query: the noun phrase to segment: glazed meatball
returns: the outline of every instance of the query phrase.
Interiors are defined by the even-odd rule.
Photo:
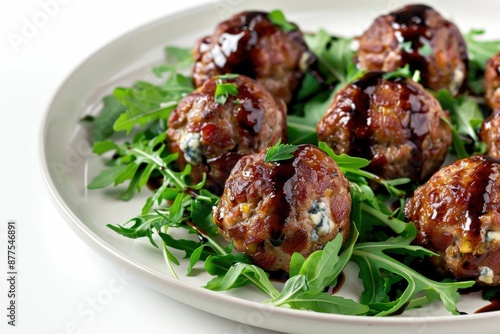
[[[481,127],[480,132],[480,136],[482,141],[486,143],[487,147],[487,154],[492,156],[496,158],[500,158],[500,109],[496,109],[491,113],[489,117],[485,119]]]
[[[269,19],[268,13],[252,11],[240,13],[221,23],[217,26],[213,34],[200,40],[194,50],[195,64],[193,70],[193,78],[195,86],[199,86],[212,76],[228,73],[239,73],[255,79],[261,83],[275,96],[283,99],[286,103],[290,102],[303,77],[307,61],[311,55],[304,41],[302,32],[294,25],[295,29],[291,31],[285,31]]]
[[[267,150],[243,157],[234,168],[226,183],[225,190],[213,212],[213,218],[225,240],[233,240],[236,249],[252,257],[254,263],[266,270],[288,270],[291,256],[296,251],[306,256],[319,249],[341,232],[344,242],[349,238],[351,201],[348,182],[333,159],[313,145],[301,145],[294,153],[293,159],[277,162],[264,162]]]
[[[461,160],[445,167],[436,173],[423,185],[416,190],[413,197],[408,201],[405,210],[406,217],[416,225],[418,232],[416,243],[441,255],[430,258],[439,273],[452,276],[458,279],[476,280],[478,284],[495,286],[500,284],[500,160],[487,156],[475,156]]]
[[[435,91],[446,89],[455,96],[465,86],[468,66],[468,57],[466,43],[461,33],[455,24],[445,19],[433,9],[424,5],[410,5],[386,15],[379,16],[365,32],[358,38],[359,48],[356,59],[359,69],[393,71],[408,64],[412,71],[419,70],[421,74],[421,82],[423,86]]]
[[[484,77],[485,95],[485,104],[494,110],[496,109],[500,109],[500,52],[487,60],[486,65]]]
[[[336,154],[346,154],[365,158],[371,161],[368,167],[373,173],[387,179],[407,177],[415,181],[421,181],[431,176],[443,163],[452,141],[452,130],[443,119],[448,117],[436,99],[419,84],[408,78],[399,78],[386,79],[383,72],[368,72],[362,78],[347,85],[336,94],[322,119],[317,124],[318,139],[332,148]]]
[[[178,165],[183,168],[189,163],[193,167],[191,175],[193,183],[201,181],[204,173],[208,176],[206,186],[216,193],[221,193],[224,183],[232,168],[241,156],[259,151],[276,143],[279,139],[286,140],[286,106],[282,100],[277,100],[260,84],[254,80],[241,75],[231,79],[220,79],[216,77],[209,79],[200,87],[180,101],[176,109],[172,111],[168,121],[168,147],[170,151],[179,153]],[[223,104],[217,103],[214,97],[218,82],[232,85],[237,88],[237,96],[228,95],[227,101]]]

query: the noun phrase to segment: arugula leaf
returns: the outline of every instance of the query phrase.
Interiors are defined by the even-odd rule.
[[[469,64],[467,79],[467,86],[472,93],[478,96],[482,96],[485,92],[483,81],[484,73],[486,66],[487,60],[500,51],[500,40],[482,40],[478,39],[486,32],[484,30],[476,29],[472,29],[463,35],[468,48]]]
[[[339,234],[322,249],[314,252],[306,259],[299,253],[294,253],[290,265],[290,278],[299,275],[304,275],[308,281],[308,293],[319,293],[323,291],[328,287],[336,284],[336,280],[351,258],[353,249],[359,235],[355,225],[353,228],[349,241],[341,250],[343,235]]]
[[[302,144],[316,144],[318,141],[315,124],[306,124],[304,117],[293,115],[287,115],[287,136],[288,142],[295,145]]]
[[[335,38],[331,36],[324,30],[320,30],[316,33],[312,34],[306,34],[304,37],[309,48],[313,53],[317,59],[313,66],[314,70],[309,70],[306,75],[298,92],[298,101],[293,108],[294,112],[287,117],[288,133],[288,141],[293,144],[310,143],[317,143],[316,125],[328,108],[336,92],[348,83],[359,78],[364,72],[357,69],[352,60],[355,55],[354,39],[350,38]]]
[[[211,235],[218,235],[218,230],[217,225],[213,223],[212,216],[212,210],[213,206],[217,204],[219,197],[215,195],[204,189],[201,189],[199,194],[195,196],[191,204],[190,210],[191,214],[191,219],[199,229],[203,230],[206,234]]]
[[[481,29],[472,29],[464,35],[465,40],[468,48],[469,61],[475,64],[480,69],[484,71],[486,67],[486,63],[488,59],[492,57],[495,53],[500,52],[500,40],[493,40],[483,41],[476,39],[485,33],[485,31]]]
[[[282,11],[280,10],[272,10],[272,11],[268,13],[268,17],[271,22],[276,25],[280,27],[280,29],[284,31],[285,32],[290,32],[298,29],[297,28],[297,27],[293,24],[287,21]]]
[[[176,73],[192,66],[194,62],[192,55],[192,51],[191,47],[186,48],[182,47],[170,46],[165,47],[165,53],[167,58],[167,62],[153,67],[152,71],[156,76],[161,77],[165,73]]]
[[[459,159],[464,158],[477,153],[484,153],[486,149],[484,144],[480,139],[478,135],[481,125],[484,121],[484,117],[480,108],[475,100],[465,95],[454,98],[450,93],[445,90],[441,90],[433,93],[440,103],[443,109],[450,111],[451,120],[451,124],[456,134],[454,134],[453,144]],[[473,152],[468,153],[466,147],[469,143],[469,137],[473,142]]]
[[[252,284],[267,295],[274,298],[279,295],[278,291],[273,285],[269,279],[268,274],[261,268],[251,264],[243,263],[235,263],[227,272],[222,279],[211,280],[205,287],[215,291],[220,291],[229,290],[236,287],[240,287],[247,284]]]
[[[123,236],[134,239],[143,237],[147,237],[150,241],[152,245],[158,248],[158,246],[154,240],[152,230],[158,230],[167,223],[163,216],[156,214],[146,214],[131,219],[126,223],[132,223],[131,227],[127,227],[119,225],[115,226],[108,223],[106,226]]]
[[[372,173],[361,170],[361,168],[368,166],[370,162],[366,159],[357,157],[352,157],[344,154],[338,155],[324,142],[318,143],[319,148],[329,155],[330,157],[334,159],[348,179],[356,183],[360,181],[359,177],[365,178],[378,183],[384,186],[388,192],[396,197],[404,197],[405,192],[396,188],[397,186],[406,184],[410,182],[410,178],[401,178],[390,180],[386,180]]]
[[[349,82],[358,72],[352,60],[354,58],[356,51],[353,38],[334,38],[321,28],[316,34],[306,34],[304,37],[309,48],[318,58],[318,62],[319,70],[328,83],[339,82],[341,87]]]
[[[264,163],[273,162],[277,162],[294,158],[293,154],[298,148],[297,146],[290,144],[281,144],[281,137],[274,145],[269,148],[264,159]]]
[[[418,297],[420,292],[425,292],[425,298],[418,300],[419,306],[437,299],[433,296],[438,296],[448,311],[454,314],[458,313],[456,305],[460,298],[458,290],[474,286],[474,281],[458,282],[436,282],[422,275],[401,262],[386,254],[387,252],[406,253],[421,257],[436,255],[423,247],[410,245],[417,232],[413,224],[409,223],[406,228],[399,236],[390,238],[385,241],[357,243],[354,248],[352,259],[360,268],[359,276],[365,289],[361,297],[361,302],[370,306],[377,316],[390,315],[407,306]],[[392,302],[387,295],[384,285],[389,282],[381,276],[381,269],[400,276],[405,279],[407,285],[397,299]]]
[[[211,275],[224,276],[231,267],[237,263],[241,263],[252,264],[251,258],[243,254],[244,253],[232,254],[228,249],[228,254],[216,255],[209,256],[206,260],[204,266],[206,271]]]
[[[305,292],[294,296],[290,296],[287,300],[287,304],[292,305],[293,308],[300,309],[304,309],[323,313],[349,315],[361,315],[365,314],[369,311],[369,307],[358,303],[353,300],[337,296],[333,296],[326,292],[315,294]]]
[[[306,260],[298,253],[293,254],[290,266],[290,277],[284,285],[279,295],[265,302],[278,306],[288,306],[298,309],[306,309],[321,312],[353,315],[366,313],[369,308],[352,300],[337,296],[333,296],[325,292],[325,288],[335,284],[337,278],[351,258],[352,253],[357,237],[357,233],[355,229],[351,241],[339,255],[342,244],[342,235],[338,234],[335,239],[331,241],[322,250],[314,251]]]
[[[103,141],[111,136],[114,132],[113,125],[120,115],[126,111],[127,109],[115,96],[111,95],[103,97],[103,107],[100,112],[98,116],[94,118],[93,125],[94,123],[93,134],[93,142]]]
[[[163,86],[158,86],[147,82],[141,81],[136,82],[133,88],[115,88],[114,95],[128,110],[120,115],[114,124],[114,131],[124,131],[128,134],[137,123],[142,127],[158,119],[167,119],[171,111],[176,107],[179,100],[185,95],[193,91],[192,83],[180,74],[176,74],[169,77]]]

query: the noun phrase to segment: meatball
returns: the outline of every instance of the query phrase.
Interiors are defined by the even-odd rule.
[[[413,197],[409,199],[405,208],[405,216],[416,225],[418,232],[415,242],[439,254],[440,256],[431,257],[430,261],[436,266],[438,272],[444,275],[450,275],[458,279],[467,279],[476,280],[477,284],[495,286],[500,284],[500,160],[487,156],[475,156],[470,158],[463,159],[445,167],[436,173],[423,185],[416,189]]]
[[[387,180],[406,176],[414,181],[420,181],[428,178],[440,167],[446,156],[452,141],[452,128],[442,119],[448,117],[436,99],[419,84],[408,78],[385,78],[384,72],[368,72],[361,78],[349,84],[337,92],[326,112],[317,125],[318,139],[332,148],[336,154],[346,154],[365,158],[370,160],[369,170]]]
[[[408,64],[412,71],[419,70],[421,74],[421,82],[424,87],[437,91],[444,89],[455,95],[465,87],[468,67],[468,56],[466,43],[461,33],[455,24],[445,19],[435,10],[425,5],[410,5],[385,15],[379,16],[365,32],[358,39],[359,45],[356,60],[359,69],[393,71]]]
[[[233,240],[236,249],[252,257],[254,263],[266,270],[288,270],[291,256],[296,251],[306,256],[321,248],[341,232],[344,242],[349,238],[351,201],[348,181],[341,172],[333,159],[313,145],[299,145],[292,159],[276,162],[264,162],[267,150],[243,157],[234,168],[226,183],[225,190],[213,212],[213,218],[225,240]]]
[[[500,52],[487,60],[486,65],[484,77],[485,95],[485,104],[494,110],[496,109],[500,109]]]
[[[192,75],[195,86],[200,86],[208,79],[213,76],[228,73],[239,73],[255,79],[261,83],[275,96],[283,99],[286,103],[290,102],[303,77],[310,55],[301,31],[294,25],[295,29],[291,31],[286,31],[271,21],[265,12],[250,11],[240,13],[218,24],[213,34],[198,41],[193,53],[195,61]]]
[[[167,134],[168,138],[168,147],[170,151],[179,153],[178,165],[183,168],[189,163],[193,166],[191,175],[193,183],[201,181],[205,172],[208,177],[205,185],[215,193],[221,193],[225,181],[234,165],[241,156],[259,151],[276,143],[279,139],[286,140],[286,118],[287,108],[283,101],[275,98],[260,84],[254,80],[241,75],[230,79],[211,78],[193,92],[181,100],[176,108],[169,117]],[[227,101],[223,104],[216,103],[215,92],[219,83],[231,84],[237,91],[236,96],[228,95]]]
[[[496,158],[500,158],[500,109],[495,109],[484,121],[481,127],[480,132],[480,136],[482,141],[486,143],[487,147],[487,154],[492,156]]]

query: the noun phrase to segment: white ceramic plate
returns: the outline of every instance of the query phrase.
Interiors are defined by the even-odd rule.
[[[451,316],[437,303],[416,311],[406,312],[402,317],[376,318],[333,315],[263,306],[260,302],[264,298],[250,289],[218,294],[201,288],[209,279],[201,270],[198,276],[174,279],[166,267],[160,251],[151,247],[147,240],[132,240],[121,237],[106,227],[106,223],[119,224],[138,214],[146,194],[139,195],[130,202],[122,202],[116,199],[118,193],[116,189],[87,192],[86,186],[102,167],[102,161],[91,153],[87,130],[81,120],[83,116],[99,111],[101,99],[119,85],[130,85],[136,80],[153,80],[149,68],[163,59],[163,47],[167,45],[192,46],[198,38],[211,32],[217,23],[234,13],[247,9],[273,10],[280,7],[290,20],[296,22],[305,31],[316,31],[322,27],[333,34],[352,36],[362,33],[377,15],[402,6],[406,1],[353,0],[327,3],[320,0],[296,1],[251,1],[230,0],[217,2],[161,19],[120,37],[91,56],[70,75],[58,91],[46,115],[42,136],[42,157],[46,180],[58,206],[70,225],[81,238],[102,255],[131,271],[146,284],[173,298],[216,315],[269,329],[297,333],[313,332],[318,333],[336,332],[346,330],[350,333],[361,333],[369,329],[371,333],[440,333],[445,330],[461,333],[471,332],[494,333],[500,312],[471,314],[484,305],[478,294],[464,296],[459,308],[470,315]],[[496,25],[496,13],[500,13],[500,3],[491,1],[466,1],[449,0],[431,4],[446,17],[455,21],[464,32],[473,27],[487,29],[488,37],[500,38],[500,29]],[[356,279],[348,279],[341,292],[345,296],[356,298],[362,289]],[[355,267],[351,266],[346,273],[348,277],[356,277]],[[183,273],[183,267],[177,273]]]

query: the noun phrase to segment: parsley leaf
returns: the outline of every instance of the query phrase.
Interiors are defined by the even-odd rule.
[[[284,31],[285,32],[290,32],[298,29],[297,28],[294,24],[288,22],[283,13],[281,10],[274,10],[270,12],[269,11],[268,16],[269,20],[274,24],[280,27],[280,29]]]
[[[293,154],[298,148],[297,146],[290,144],[281,144],[281,137],[274,145],[269,148],[263,161],[267,163],[270,162],[276,162],[286,160],[293,158]]]
[[[237,78],[239,74],[227,74],[216,76],[216,89],[214,95],[215,102],[221,105],[225,104],[230,94],[232,96],[237,96],[238,92],[237,86],[233,83],[223,83],[223,80],[229,80]]]

